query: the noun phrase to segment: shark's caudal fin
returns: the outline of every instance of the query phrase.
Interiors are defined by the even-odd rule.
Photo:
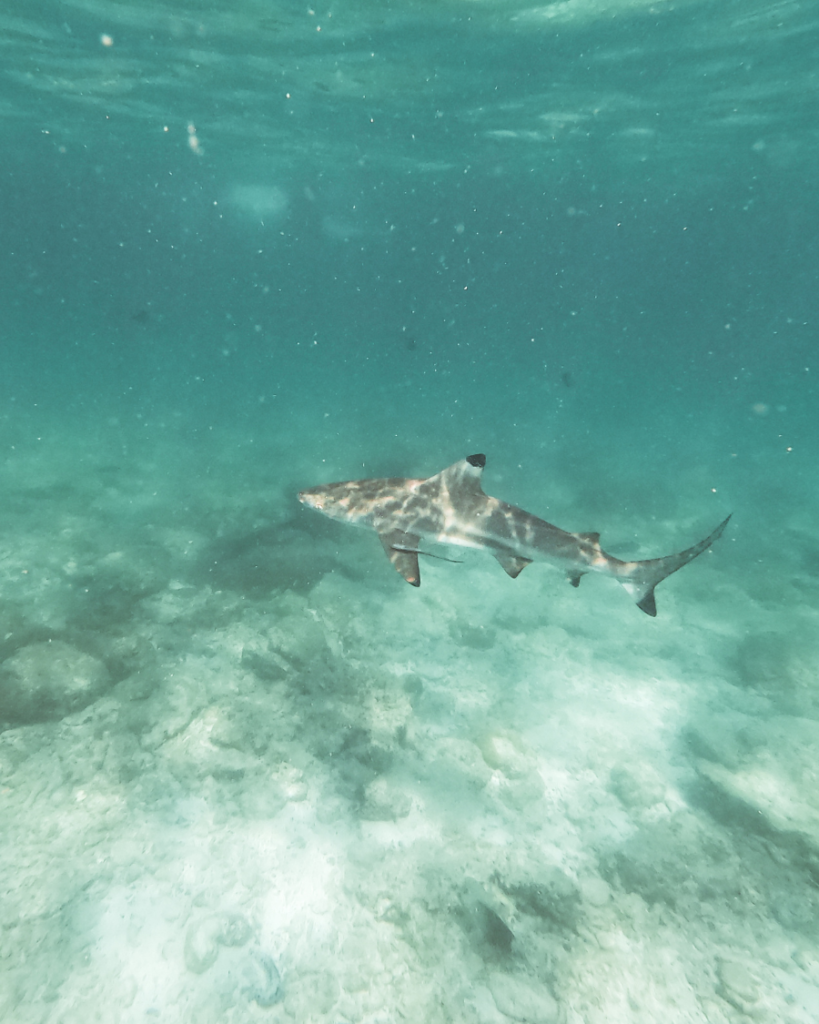
[[[660,582],[695,558],[710,547],[722,534],[731,517],[730,514],[708,537],[683,552],[666,557],[630,563],[623,563],[616,573],[616,577],[641,610],[651,616],[657,616],[654,589]]]

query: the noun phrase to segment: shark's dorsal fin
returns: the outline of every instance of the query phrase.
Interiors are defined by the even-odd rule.
[[[590,543],[593,545],[599,545],[600,537],[600,532],[583,532],[576,535],[582,540]]]
[[[419,536],[400,530],[378,530],[378,536],[392,565],[407,582],[416,587],[420,587],[420,575],[417,546],[420,540]]]
[[[498,552],[494,552],[494,556],[502,567],[511,578],[516,578],[525,567],[531,564],[531,560],[521,557]]]
[[[450,494],[468,493],[484,495],[481,485],[481,476],[486,463],[486,456],[482,454],[474,454],[451,465],[439,475],[443,479]]]

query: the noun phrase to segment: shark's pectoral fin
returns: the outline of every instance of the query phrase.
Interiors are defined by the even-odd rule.
[[[495,551],[494,556],[502,567],[511,578],[516,578],[527,565],[531,564],[531,560],[516,556]]]
[[[415,587],[420,587],[420,575],[417,546],[420,540],[419,536],[399,530],[378,530],[378,536],[391,563],[399,574],[409,583]]]

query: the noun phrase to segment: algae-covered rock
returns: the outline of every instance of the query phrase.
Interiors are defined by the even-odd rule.
[[[26,724],[59,719],[92,703],[110,684],[110,677],[104,662],[62,641],[54,640],[27,645],[0,664],[0,719],[15,723]]]

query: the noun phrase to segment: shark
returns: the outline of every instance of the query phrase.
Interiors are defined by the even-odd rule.
[[[431,554],[420,549],[423,542],[489,551],[513,580],[533,561],[545,561],[561,567],[574,588],[587,573],[599,573],[616,579],[645,614],[656,617],[655,586],[706,551],[723,533],[731,517],[726,517],[706,538],[677,554],[640,561],[620,560],[601,549],[599,532],[567,532],[536,516],[484,493],[481,480],[487,456],[477,453],[460,460],[435,475],[422,479],[400,478],[365,479],[325,484],[299,492],[298,498],[305,505],[333,519],[375,530],[391,564],[408,583],[419,588],[421,581],[418,556]]]

